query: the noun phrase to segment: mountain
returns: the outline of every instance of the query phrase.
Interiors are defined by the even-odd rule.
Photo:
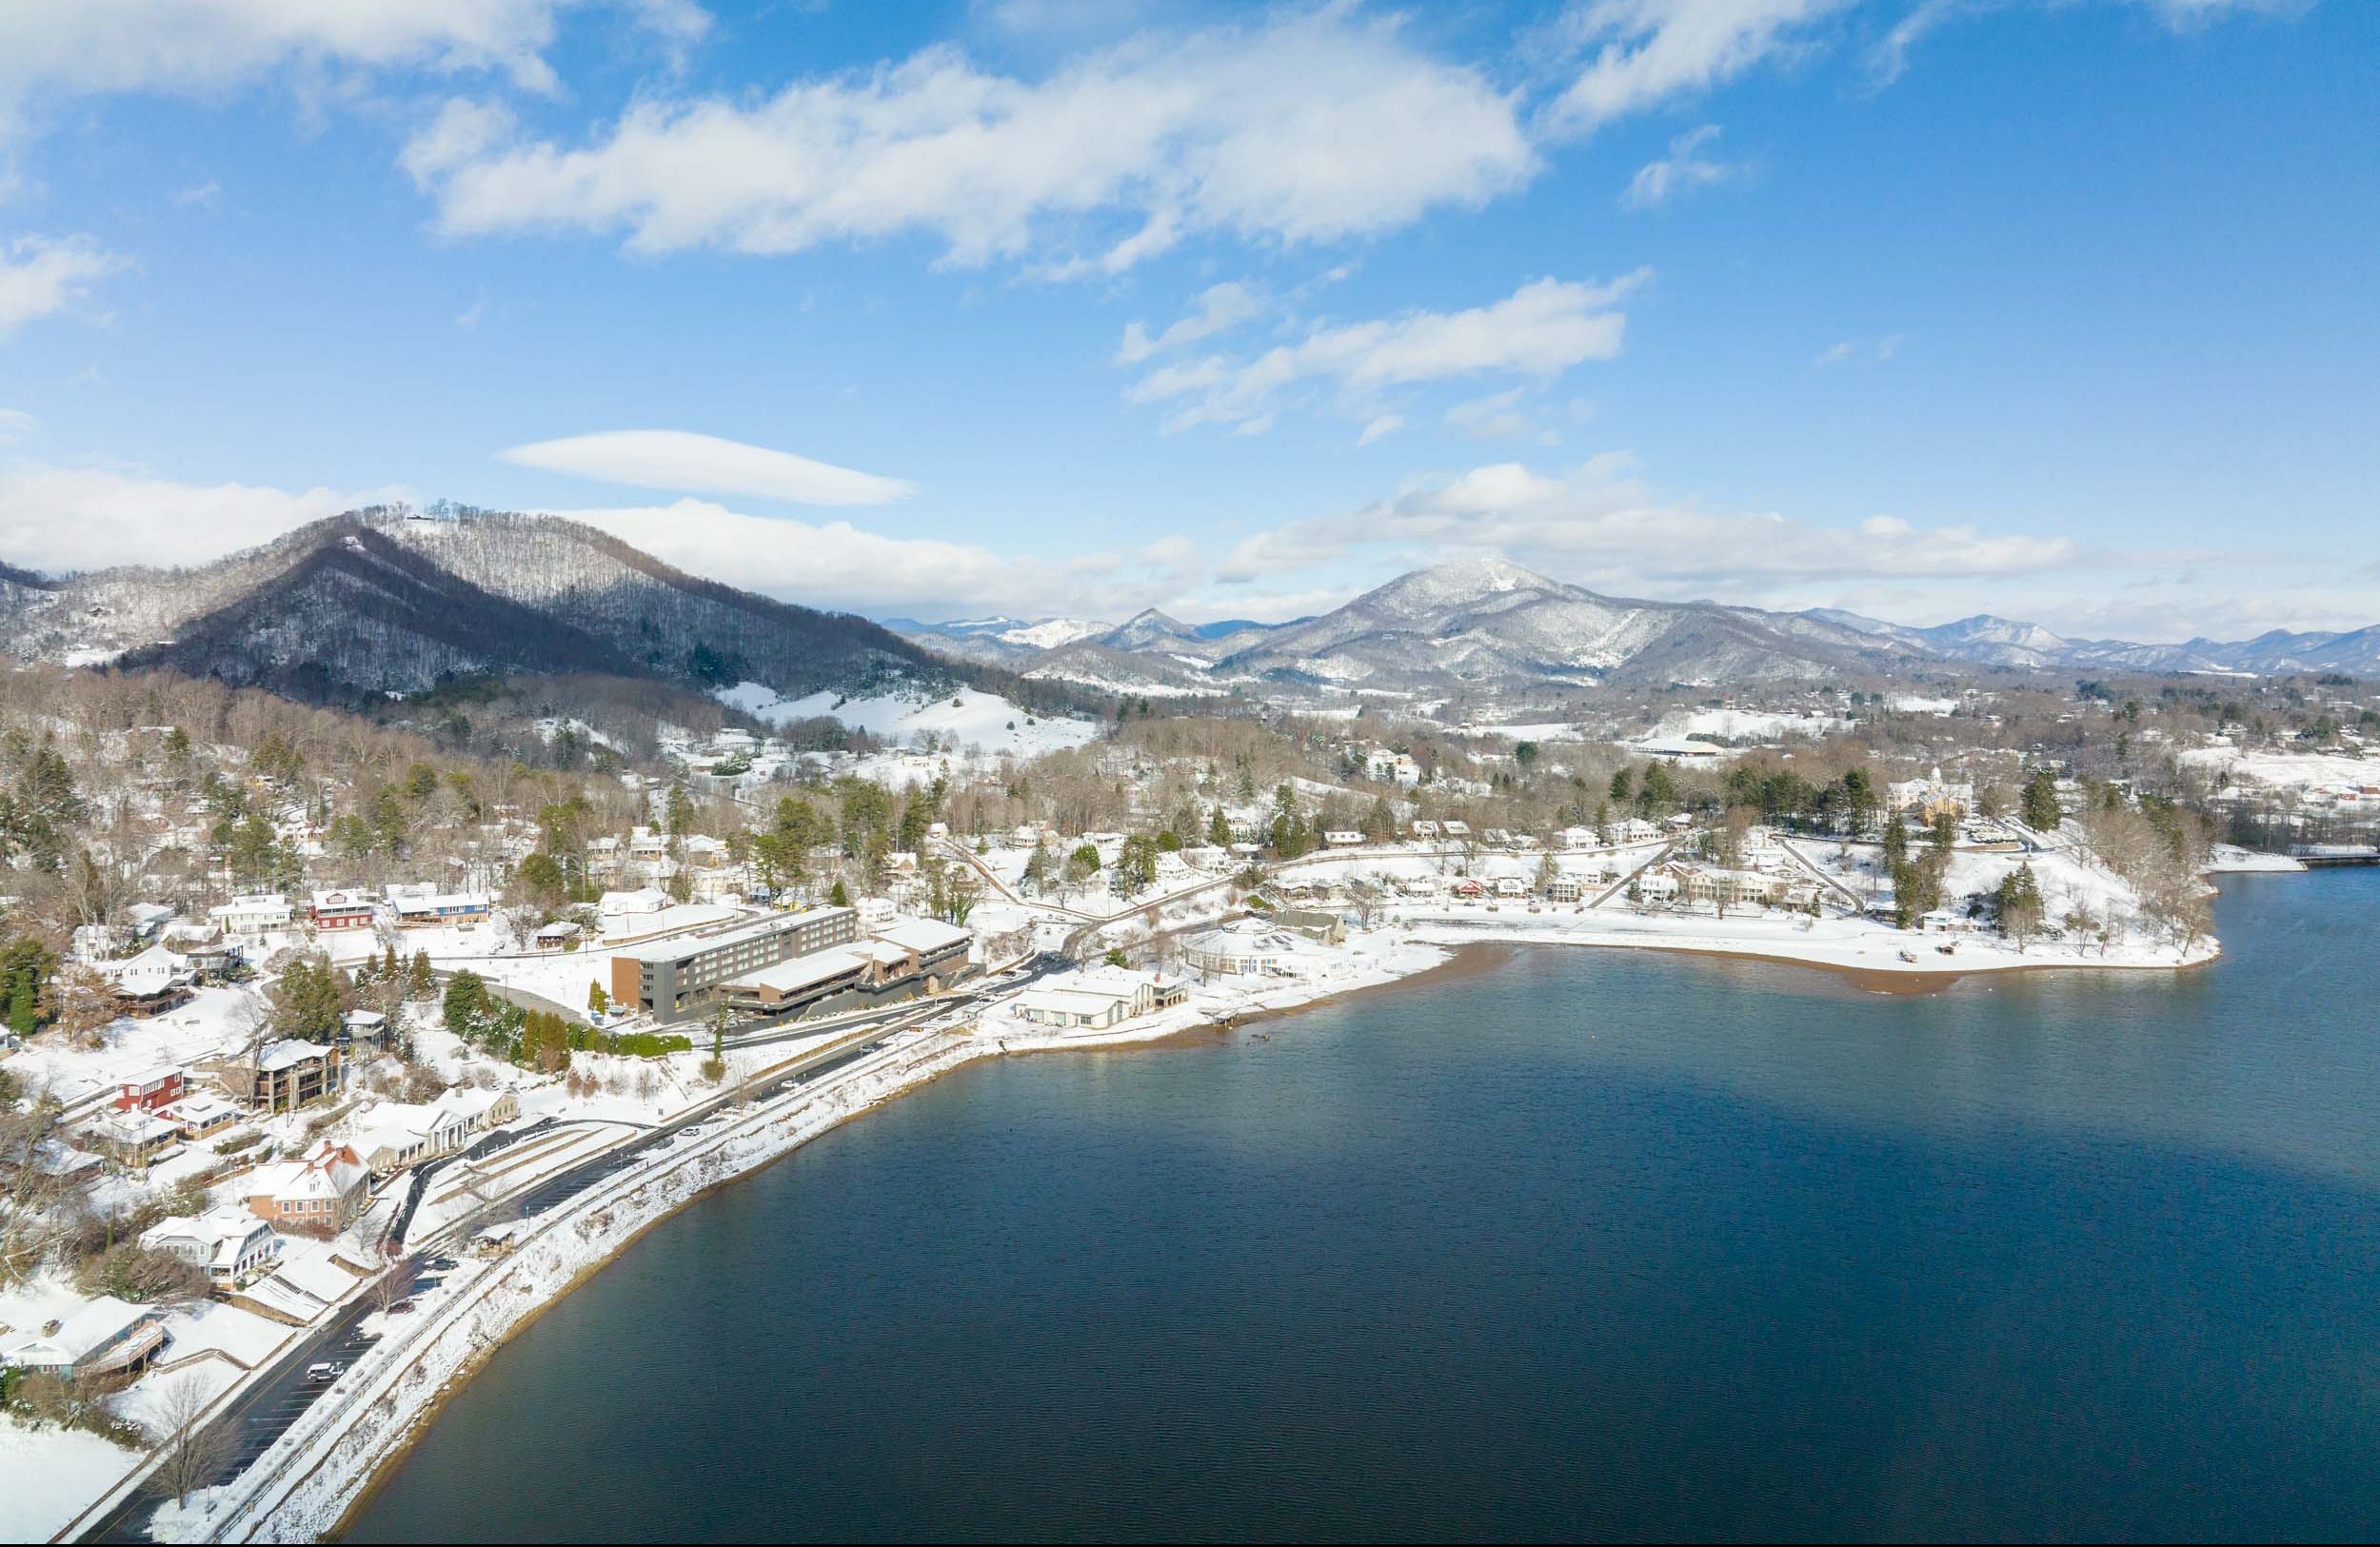
[[[188,569],[118,568],[50,580],[11,569],[0,574],[0,649],[20,659],[164,666],[319,700],[424,689],[447,674],[585,672],[658,678],[705,685],[753,679],[791,698],[828,687],[845,691],[896,677],[975,681],[982,674],[958,667],[864,619],[793,606],[682,572],[595,528],[554,517],[488,513],[432,519],[400,509],[370,509],[333,517],[214,564]]]
[[[1902,670],[1923,660],[1917,647],[1824,620],[1699,603],[1673,604],[1606,598],[1497,559],[1443,565],[1400,577],[1328,614],[1267,632],[1216,663],[1215,677],[1404,692],[1439,691],[1461,685],[1508,687],[1816,679],[1847,672]]]

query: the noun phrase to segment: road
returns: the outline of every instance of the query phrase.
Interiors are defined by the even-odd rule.
[[[775,1072],[766,1081],[716,1095],[687,1112],[437,1230],[417,1244],[390,1270],[404,1276],[407,1300],[439,1283],[472,1233],[503,1219],[536,1219],[713,1120],[738,1101],[759,1101],[818,1081],[884,1046],[886,1040],[924,1022],[1010,991],[1067,964],[1034,958],[957,992],[885,1007],[824,1028],[815,1023],[785,1029],[781,1037],[742,1039],[731,1045],[744,1047],[817,1035],[821,1029],[842,1032],[831,1044]],[[249,1378],[248,1390],[208,1425],[222,1439],[226,1459],[209,1483],[227,1483],[250,1467],[337,1381],[307,1379],[307,1369],[321,1361],[344,1374],[375,1339],[361,1324],[378,1309],[378,1296],[367,1292],[341,1305]],[[143,1490],[105,1511],[81,1527],[73,1539],[107,1542],[147,1542],[149,1524],[162,1499]],[[531,1128],[489,1135],[465,1153],[423,1169],[496,1151],[551,1124],[549,1120]],[[407,1222],[429,1183],[425,1174],[403,1214]]]

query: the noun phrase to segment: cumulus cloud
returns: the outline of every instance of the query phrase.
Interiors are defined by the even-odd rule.
[[[1819,24],[1858,0],[1582,0],[1565,12],[1558,31],[1572,52],[1584,60],[1577,75],[1545,111],[1546,128],[1555,132],[1589,133],[1609,121],[1718,86],[1803,43]]]
[[[127,260],[103,248],[90,235],[60,237],[23,236],[0,248],[0,341],[30,321],[60,311],[89,297],[94,281],[129,267]]]
[[[504,460],[522,466],[642,487],[750,495],[805,505],[863,506],[890,503],[915,491],[905,480],[861,472],[791,453],[698,433],[667,430],[621,430],[591,433],[517,446],[499,453]]]
[[[1638,169],[1620,198],[1623,208],[1645,209],[1660,207],[1676,194],[1723,183],[1741,173],[1742,168],[1705,156],[1702,149],[1720,135],[1722,127],[1709,123],[1672,139],[1666,156]]]
[[[0,561],[51,574],[127,564],[175,565],[204,563],[347,509],[403,497],[403,490],[339,491],[319,487],[300,492],[235,483],[197,486],[111,469],[64,467],[23,462],[0,466]]]
[[[1625,318],[1616,305],[1651,276],[1641,268],[1607,285],[1542,279],[1523,285],[1505,300],[1456,312],[1412,311],[1396,318],[1315,328],[1303,339],[1240,361],[1211,354],[1162,366],[1143,375],[1125,393],[1134,404],[1179,404],[1165,426],[1172,431],[1210,423],[1250,432],[1269,425],[1285,391],[1319,384],[1354,411],[1362,411],[1382,389],[1497,373],[1550,377],[1584,361],[1612,359],[1620,352]]]
[[[915,234],[942,244],[947,262],[968,266],[1092,239],[1101,255],[1084,267],[1115,270],[1204,231],[1293,243],[1387,231],[1441,206],[1477,204],[1526,182],[1537,165],[1511,99],[1473,69],[1434,60],[1405,38],[1397,17],[1366,17],[1339,4],[1187,33],[1149,34],[1084,54],[1039,81],[992,72],[946,44],[869,70],[796,80],[768,97],[647,98],[582,146],[512,137],[465,147],[451,108],[407,154],[407,167],[437,202],[441,228],[457,235],[532,230],[623,232],[631,248],[659,252],[704,246],[762,254]]]

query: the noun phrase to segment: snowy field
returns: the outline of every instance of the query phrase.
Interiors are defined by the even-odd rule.
[[[1002,698],[963,687],[944,696],[895,695],[865,699],[846,699],[828,691],[788,700],[760,684],[747,682],[718,691],[720,701],[776,726],[805,719],[826,717],[891,742],[907,743],[928,732],[960,746],[1027,757],[1082,745],[1100,737],[1101,725],[1086,720],[1040,718]]]
[[[2228,775],[2231,784],[2276,790],[2351,789],[2367,786],[2380,787],[2380,758],[2367,759],[2342,753],[2305,753],[2271,751],[2245,751],[2232,745],[2219,744],[2184,750],[2175,759],[2182,765],[2214,778]]]

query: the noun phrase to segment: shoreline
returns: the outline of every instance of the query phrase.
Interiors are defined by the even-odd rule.
[[[1072,1036],[1003,1037],[982,1025],[902,1066],[863,1077],[874,1083],[863,1096],[800,1122],[806,1109],[841,1093],[808,1093],[779,1107],[757,1107],[650,1175],[624,1175],[618,1194],[593,1192],[548,1222],[554,1232],[575,1219],[582,1239],[622,1209],[635,1218],[609,1233],[593,1258],[572,1260],[529,1301],[507,1309],[494,1327],[473,1315],[465,1352],[442,1363],[434,1387],[410,1402],[390,1389],[367,1408],[387,1415],[384,1432],[374,1437],[343,1420],[319,1441],[320,1456],[282,1497],[248,1522],[251,1539],[340,1539],[449,1403],[504,1346],[661,1224],[694,1203],[792,1156],[812,1140],[959,1070],[991,1059],[1051,1053],[1211,1045],[1241,1026],[1362,998],[1427,980],[1453,980],[1495,971],[1526,947],[1638,948],[1767,966],[1817,968],[1862,991],[1910,996],[1942,992],[1964,978],[2017,971],[2178,971],[2213,962],[2220,951],[2181,962],[2011,962],[1941,970],[1874,969],[1797,954],[1652,934],[1597,938],[1557,930],[1514,929],[1508,938],[1448,937],[1456,931],[1398,924],[1408,948],[1424,947],[1437,959],[1398,971],[1383,961],[1366,980],[1281,1002],[1197,1009],[1181,1022]],[[638,1201],[705,1153],[714,1155],[741,1135],[762,1140],[756,1150],[656,1205]],[[417,1386],[439,1346],[466,1323],[458,1319],[374,1382],[413,1372]],[[490,1294],[531,1263],[506,1257],[472,1279],[463,1292]],[[764,1129],[787,1121],[792,1131],[767,1140]],[[886,1053],[893,1060],[916,1050],[914,1045]],[[515,1298],[532,1292],[527,1284],[513,1284]]]

